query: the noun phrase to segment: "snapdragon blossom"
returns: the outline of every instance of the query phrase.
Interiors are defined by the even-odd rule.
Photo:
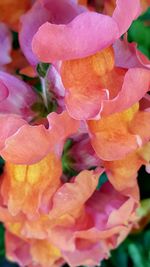
[[[0,155],[5,161],[0,179],[0,220],[5,228],[5,239],[6,255],[9,260],[17,263],[22,267],[60,267],[66,263],[73,267],[80,266],[98,266],[103,259],[108,259],[111,254],[111,250],[117,248],[139,222],[138,209],[140,205],[140,192],[137,180],[139,168],[144,165],[147,172],[150,172],[150,74],[148,58],[139,51],[135,43],[128,43],[127,31],[133,22],[147,5],[148,1],[131,0],[101,1],[101,8],[102,14],[96,12],[86,1],[65,0],[10,1],[0,4],[4,11],[0,16],[1,38],[0,69]],[[14,45],[14,30],[18,32],[17,41],[17,49]],[[10,2],[12,3],[9,16],[7,9]]]

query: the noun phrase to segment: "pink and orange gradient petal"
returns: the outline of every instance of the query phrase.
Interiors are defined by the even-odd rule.
[[[100,112],[102,108],[101,103],[103,99],[107,99],[107,88],[109,88],[104,85],[113,77],[108,77],[114,67],[114,56],[113,49],[110,47],[92,56],[86,58],[68,61],[66,61],[62,64],[61,71],[61,75],[63,84],[66,89],[66,96],[65,100],[68,111],[71,115],[73,117],[77,119],[87,119],[93,117]],[[118,83],[122,82],[118,77]],[[114,87],[114,91],[119,88]],[[117,83],[115,87],[118,87]],[[111,75],[114,76],[114,74]]]
[[[3,123],[1,128],[0,135],[3,139],[2,147],[0,152],[1,156],[9,162],[16,164],[33,164],[39,161],[46,156],[51,152],[53,152],[60,156],[62,152],[64,142],[66,138],[73,134],[77,132],[79,127],[79,122],[71,118],[66,112],[61,113],[63,114],[58,114],[52,113],[48,115],[49,127],[47,130],[44,125],[40,125],[34,126],[30,125],[25,121],[18,117],[17,118],[17,128],[18,129],[14,128],[13,121],[17,117],[14,115],[8,115],[7,120]],[[9,129],[9,135],[5,134],[5,129]],[[1,119],[4,120],[4,116],[1,116]],[[22,126],[23,127],[19,127],[18,124]],[[23,139],[23,144],[21,143]]]
[[[115,64],[114,53],[113,48],[109,47],[94,55],[86,58],[67,61],[63,62],[61,68],[61,75],[63,84],[66,90],[66,94],[65,99],[67,109],[71,116],[76,119],[81,119],[86,120],[108,115],[112,113],[119,112],[131,106],[142,98],[145,93],[149,90],[150,84],[150,78],[149,71],[145,69],[141,68],[135,68],[127,70],[115,67],[114,64]]]
[[[47,240],[24,240],[14,235],[7,231],[6,234],[6,250],[7,256],[10,261],[14,261],[20,265],[21,266],[26,266],[47,267],[58,267],[62,265],[63,263],[61,256],[61,252]]]
[[[138,148],[140,144],[139,145],[137,137],[135,133],[133,134],[129,129],[129,123],[132,123],[132,119],[134,122],[134,117],[135,115],[138,111],[138,104],[135,104],[133,107],[121,113],[117,113],[101,119],[96,121],[89,121],[88,124],[89,130],[92,136],[91,135],[92,141],[91,139],[92,145],[97,154],[101,159],[110,161],[113,160],[117,160],[123,157],[127,154]]]
[[[150,79],[149,70],[142,68],[131,68],[125,74],[123,83],[117,96],[112,99],[107,100],[103,100],[103,105],[102,116],[106,116],[117,112],[121,112],[126,109],[129,108],[144,97],[145,93],[149,92],[150,84]]]
[[[75,179],[75,180],[69,183],[66,183],[60,187],[58,191],[55,194],[53,198],[53,205],[52,209],[49,214],[49,219],[53,221],[55,225],[59,225],[62,221],[64,224],[68,224],[68,220],[71,221],[75,218],[80,215],[85,202],[89,199],[97,187],[99,176],[103,173],[104,169],[101,169],[96,172],[92,171],[82,171]]]
[[[105,161],[104,164],[108,178],[111,183],[115,188],[116,190],[121,191],[131,188],[135,188],[134,187],[136,183],[137,175],[137,173],[140,168],[145,162],[142,158],[140,158],[136,149],[136,151],[128,155],[124,158],[120,160],[112,161]]]

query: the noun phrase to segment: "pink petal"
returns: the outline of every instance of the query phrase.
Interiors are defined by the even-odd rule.
[[[47,62],[53,62],[59,60],[65,60],[81,58],[93,54],[111,44],[115,39],[118,34],[118,29],[117,25],[114,20],[110,17],[99,14],[92,12],[84,12],[76,17],[72,22],[66,25],[59,25],[48,23],[43,24],[35,35],[33,39],[32,46],[34,53],[39,57],[40,61]]]
[[[0,115],[0,126],[1,124],[0,131],[0,150],[2,150],[5,146],[5,142],[7,139],[8,138],[17,132],[18,129],[22,126],[26,124],[26,121],[25,121],[18,116],[16,115]]]
[[[7,64],[11,62],[10,51],[11,53],[12,44],[12,40],[11,33],[7,27],[4,23],[0,23],[0,66]]]
[[[51,63],[58,60],[65,60],[81,58],[94,54],[97,52],[110,45],[126,31],[139,13],[140,6],[139,4],[139,0],[128,1],[122,0],[118,0],[117,5],[112,18],[108,16],[99,14],[92,12],[86,12],[76,17],[73,21],[66,25],[59,25],[48,23],[48,22],[42,25],[34,36],[32,43],[32,48],[34,53],[36,54],[40,61],[47,62]]]
[[[128,68],[138,67],[142,67],[142,65],[139,61],[136,54],[136,49],[135,44],[131,43],[129,43],[125,40],[123,40],[117,39],[113,47],[115,52],[115,62],[117,67]]]
[[[68,0],[51,1],[42,0],[44,1],[36,1],[32,8],[21,18],[21,30],[19,34],[19,38],[21,47],[23,52],[30,63],[32,65],[36,65],[38,62],[38,58],[33,54],[31,46],[31,42],[34,35],[37,31],[40,26],[46,22],[49,21],[52,23],[61,24],[65,24],[71,21],[74,17],[80,13],[80,9],[77,5],[72,3]]]
[[[21,48],[24,54],[30,63],[32,65],[36,65],[38,62],[38,58],[32,53],[31,44],[32,39],[38,28],[44,23],[49,20],[50,15],[48,11],[44,8],[42,7],[38,1],[36,1],[32,8],[24,15],[21,18],[21,29],[19,33],[19,40]]]
[[[142,65],[148,68],[150,68],[150,60],[142,53],[138,50],[136,50],[136,53],[139,60]]]
[[[102,115],[108,115],[116,112],[120,112],[124,110],[125,109],[127,109],[140,100],[150,88],[150,75],[149,70],[138,68],[130,68],[125,75],[124,82],[122,87],[119,93],[114,99],[106,101],[104,99],[103,103],[104,107],[102,111]]]
[[[48,116],[49,124],[49,129],[45,129],[44,125],[35,126],[31,126],[27,124],[20,128],[16,133],[14,131],[11,137],[9,133],[9,139],[5,138],[5,147],[1,151],[2,157],[8,161],[17,164],[31,164],[35,163],[40,160],[52,151],[60,155],[62,148],[64,140],[70,135],[74,133],[78,130],[79,123],[68,116],[69,115],[65,112],[61,114],[52,113]],[[4,123],[4,127],[12,127],[7,124]],[[8,118],[9,120],[9,115]],[[11,122],[11,117],[10,120]]]
[[[53,200],[53,207],[51,211],[50,212],[50,219],[56,219],[54,220],[61,218],[61,216],[69,214],[73,216],[73,212],[77,210],[78,209],[80,210],[84,204],[90,197],[93,193],[98,183],[98,179],[100,175],[104,171],[101,168],[100,172],[96,173],[92,171],[83,171],[76,177],[74,182],[70,183],[65,183],[55,194]]]
[[[21,115],[25,118],[27,118],[32,117],[33,113],[31,110],[31,106],[35,101],[37,97],[31,87],[19,79],[5,72],[0,71],[0,87],[2,83],[3,89],[5,85],[5,91],[7,87],[8,95],[9,96],[1,101],[0,108],[0,113],[12,113],[16,114]]]
[[[116,7],[113,14],[113,18],[116,22],[118,26],[119,30],[119,37],[124,33],[127,31],[131,24],[134,18],[135,20],[140,14],[142,10],[141,9],[140,0],[117,0],[116,3]]]
[[[0,102],[7,98],[9,94],[8,88],[6,87],[4,83],[0,80]]]
[[[106,249],[103,248],[102,241],[101,243],[94,245],[92,246],[94,247],[81,251],[83,250],[76,250],[72,252],[68,252],[64,251],[63,254],[64,257],[70,266],[99,266],[101,260],[103,260],[105,256],[107,258],[108,256],[106,252]]]
[[[29,243],[20,238],[7,231],[6,234],[5,240],[6,248],[6,256],[12,260],[13,261],[17,263],[21,266],[26,266],[31,263],[32,259],[30,253],[30,248]]]
[[[114,47],[115,54],[115,58],[116,66],[124,68],[143,67],[150,68],[150,60],[143,54],[138,50],[137,45],[136,43],[128,43],[127,39],[127,35],[123,40],[118,39],[115,43],[113,47]]]

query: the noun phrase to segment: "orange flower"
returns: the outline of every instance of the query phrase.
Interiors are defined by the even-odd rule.
[[[30,8],[31,4],[31,0],[6,0],[4,1],[0,1],[0,21],[4,22],[10,26],[14,31],[18,31],[19,21],[21,15],[23,14]]]
[[[6,234],[6,243],[7,257],[11,262],[12,260],[23,266],[29,266],[27,267],[36,266],[43,266],[49,267],[54,266],[52,267],[60,266],[60,263],[64,263],[61,259],[61,253],[59,249],[52,245],[49,241],[45,240],[23,240],[7,231]]]
[[[135,188],[137,175],[138,171],[142,165],[146,165],[150,163],[150,142],[149,142],[141,148],[128,155],[124,158],[120,160],[112,161],[105,161],[104,164],[108,177],[110,181],[116,189],[117,190],[121,191],[126,190],[126,191],[131,188]]]
[[[147,91],[149,87],[150,82],[149,71],[145,69],[140,68],[136,68],[130,69],[128,71],[122,68],[115,67],[114,51],[112,47],[109,47],[89,57],[73,60],[69,60],[62,63],[61,72],[62,81],[66,90],[66,96],[65,100],[68,111],[73,118],[80,119],[91,119],[117,112],[124,110],[130,107],[135,103],[140,100]],[[136,95],[134,92],[134,87],[136,91]]]
[[[149,141],[150,135],[150,112],[139,111],[139,107],[137,103],[129,109],[119,113],[114,114],[96,121],[92,120],[88,122],[89,130],[91,134],[92,141],[92,145],[97,154],[101,159],[110,161],[114,160],[118,160],[124,157],[128,154],[140,147],[144,144]]]
[[[6,163],[5,170],[4,175],[3,173],[2,193],[4,201],[8,206],[9,211],[12,215],[16,215],[22,212],[28,217],[33,217],[39,213],[42,209],[46,212],[47,209],[49,209],[50,203],[51,198],[61,183],[60,179],[61,171],[61,161],[54,154],[50,154],[45,158],[36,164],[30,165],[14,165],[10,163]]]

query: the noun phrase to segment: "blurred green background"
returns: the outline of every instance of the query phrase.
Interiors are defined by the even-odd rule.
[[[116,250],[112,251],[110,259],[102,262],[102,267],[150,267],[150,222],[146,221],[145,227],[136,233],[130,235]],[[133,23],[130,28],[128,32],[128,41],[131,42],[135,41],[138,45],[138,49],[141,50],[150,60],[150,7],[146,12],[135,21]],[[138,178],[138,182],[140,187],[141,200],[145,202],[143,202],[143,212],[150,212],[150,176],[144,170],[143,166],[139,172]],[[5,232],[4,228],[2,224],[0,224],[0,267],[17,267],[17,265],[9,262],[6,260],[5,255],[4,232]],[[2,159],[0,159],[0,173],[2,173],[3,165],[4,163]],[[14,39],[14,45],[17,43]],[[14,34],[14,35],[16,39],[16,35]],[[149,218],[150,221],[150,215]]]

